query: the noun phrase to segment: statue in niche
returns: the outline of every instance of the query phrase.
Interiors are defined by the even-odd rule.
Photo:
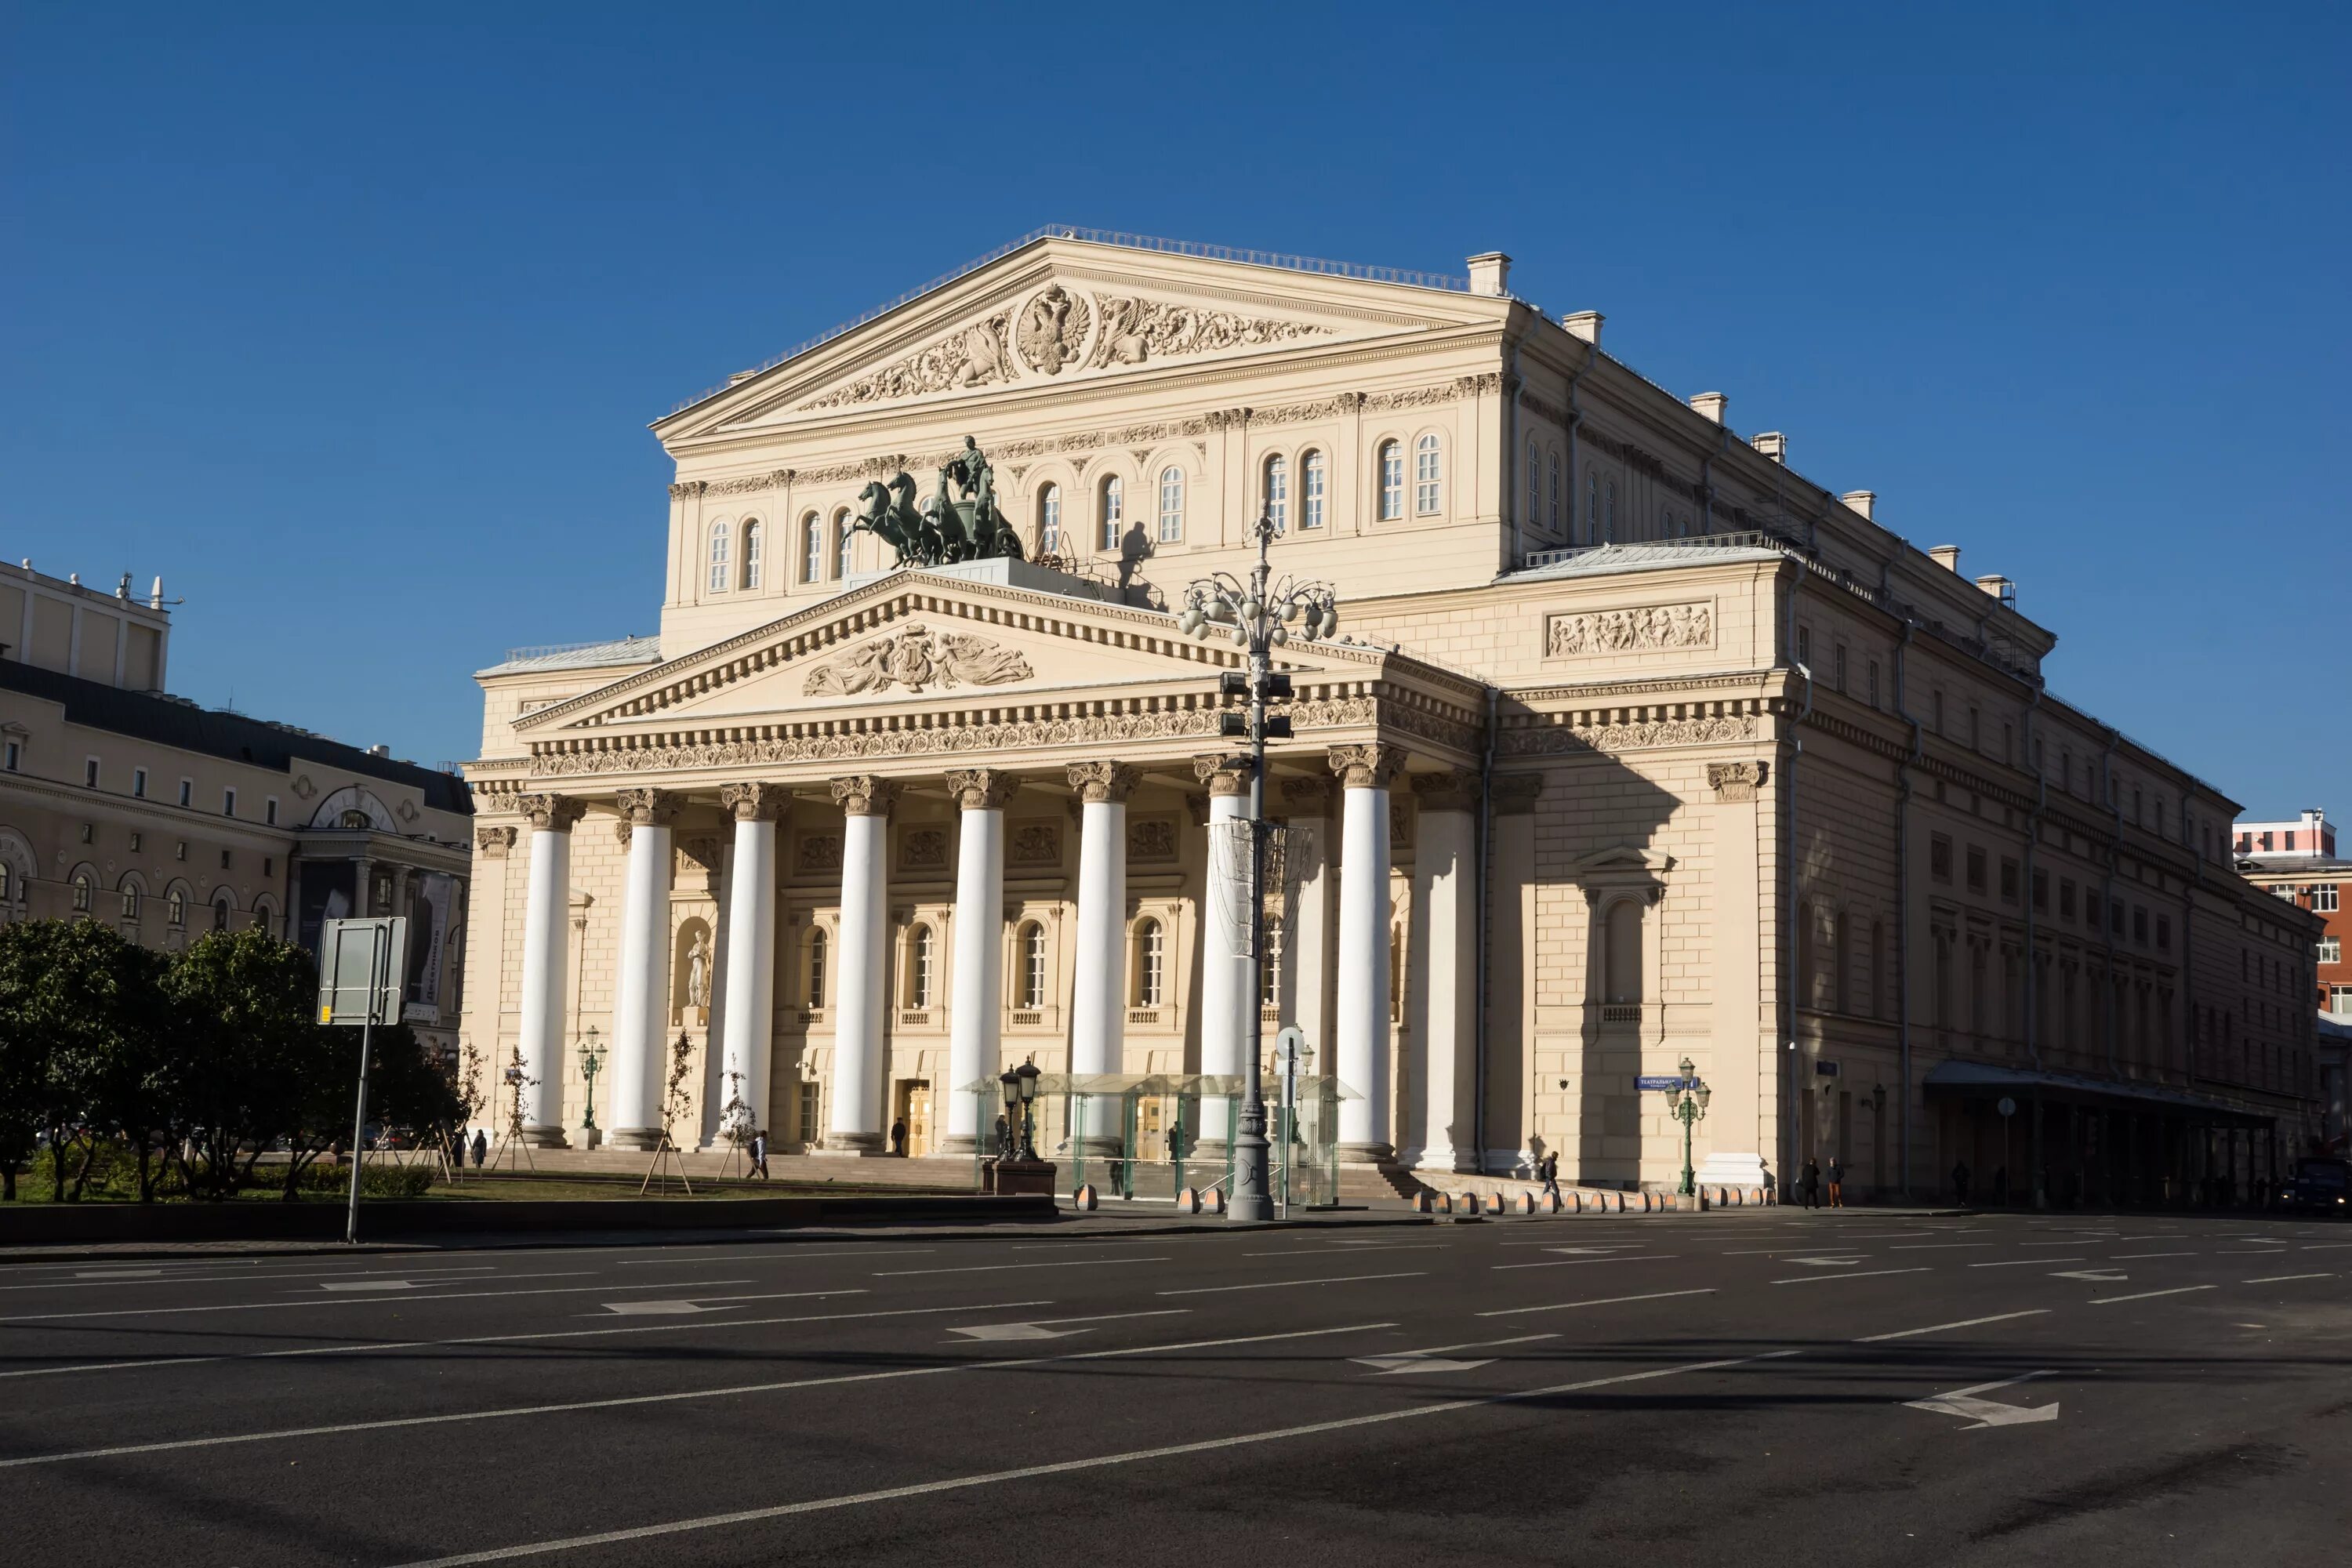
[[[710,949],[707,934],[698,929],[695,934],[688,955],[686,999],[688,1006],[708,1011],[710,1002]]]

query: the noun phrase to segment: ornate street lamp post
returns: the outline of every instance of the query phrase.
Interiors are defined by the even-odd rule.
[[[1040,1072],[1032,1060],[1003,1073],[1000,1078],[1009,1131],[1017,1140],[1014,1151],[999,1151],[1000,1158],[1008,1158],[1017,1163],[1034,1163],[1036,1159],[1034,1143],[1034,1109]]]
[[[590,1025],[578,1049],[581,1073],[585,1083],[583,1131],[592,1133],[598,1131],[593,1117],[593,1083],[600,1071],[604,1050],[600,1043],[597,1026]],[[592,1148],[598,1140],[592,1139],[587,1141]]]
[[[1222,572],[1188,586],[1177,627],[1196,639],[1220,630],[1247,655],[1247,668],[1223,676],[1220,695],[1245,700],[1245,710],[1221,714],[1221,735],[1248,740],[1250,754],[1227,763],[1247,772],[1247,952],[1251,973],[1245,1091],[1232,1143],[1234,1176],[1228,1217],[1236,1222],[1265,1222],[1275,1218],[1270,1184],[1270,1152],[1260,1068],[1265,977],[1264,904],[1260,890],[1265,858],[1265,742],[1292,735],[1288,715],[1269,715],[1267,706],[1291,698],[1290,678],[1271,669],[1273,650],[1288,643],[1295,626],[1305,640],[1331,637],[1338,626],[1337,595],[1328,584],[1288,578],[1274,582],[1268,551],[1277,530],[1264,514],[1255,524],[1258,559],[1246,583]]]
[[[1686,1056],[1679,1063],[1680,1081],[1666,1089],[1668,1115],[1682,1124],[1685,1146],[1685,1159],[1679,1193],[1686,1196],[1696,1194],[1695,1169],[1693,1163],[1693,1130],[1696,1122],[1704,1119],[1712,1092],[1709,1087],[1695,1076],[1694,1063]]]

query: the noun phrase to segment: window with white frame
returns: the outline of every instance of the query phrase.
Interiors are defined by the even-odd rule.
[[[0,746],[0,765],[5,765],[5,770],[11,773],[20,771],[23,753],[21,741],[11,739]]]
[[[2313,886],[2311,910],[2320,912],[2336,912],[2339,909],[2339,883],[2325,883]]]
[[[2316,945],[2316,962],[2323,964],[2332,964],[2341,962],[2341,938],[2329,935],[2319,940]]]
[[[822,928],[817,928],[811,932],[808,949],[808,978],[805,994],[807,1006],[813,1010],[822,1009],[825,1005],[828,942],[827,932]]]
[[[1404,494],[1404,472],[1402,450],[1401,443],[1391,440],[1382,444],[1379,450],[1380,497],[1380,518],[1383,521],[1396,521],[1403,516]]]
[[[193,779],[184,777],[179,782],[178,805],[184,807],[192,807]]]
[[[120,888],[121,919],[130,921],[135,921],[140,918],[142,892],[134,882],[125,879]]]
[[[1327,513],[1328,466],[1326,456],[1320,449],[1312,449],[1304,454],[1301,465],[1301,531],[1322,530],[1325,525]]]
[[[1440,510],[1442,497],[1442,464],[1439,437],[1433,433],[1422,436],[1416,444],[1414,492],[1416,512],[1421,515],[1433,515]]]
[[[1158,542],[1164,543],[1181,542],[1183,531],[1183,477],[1179,468],[1171,466],[1161,471],[1159,485]]]
[[[823,569],[824,540],[822,522],[818,514],[813,511],[804,516],[802,523],[801,557],[801,581],[804,584],[814,584],[821,580]]]
[[[1022,928],[1018,948],[1021,969],[1019,993],[1021,1008],[1038,1011],[1044,1007],[1046,990],[1046,951],[1044,929],[1039,922],[1030,921]]]
[[[1556,535],[1560,530],[1561,487],[1561,459],[1558,449],[1549,452],[1549,506],[1547,517],[1547,531]]]
[[[722,521],[713,524],[709,534],[708,585],[709,591],[715,594],[726,592],[730,583],[730,528],[729,523]]]
[[[185,924],[186,908],[185,891],[174,887],[166,893],[167,919],[169,925],[174,928],[184,928]]]
[[[926,923],[916,927],[909,942],[909,966],[907,991],[907,1006],[916,1010],[928,1010],[932,1004],[935,966],[935,937],[931,927]]]
[[[85,758],[85,786],[95,789],[99,786],[100,775],[100,761],[96,755]]]
[[[223,791],[222,815],[232,817],[236,815],[236,791],[233,788],[227,788]]]
[[[1047,484],[1041,488],[1038,508],[1038,548],[1041,554],[1059,554],[1062,547],[1062,493],[1059,485]]]
[[[1119,476],[1110,475],[1103,479],[1098,491],[1098,510],[1100,548],[1105,551],[1118,551],[1120,545],[1120,535],[1124,521],[1123,483]]]
[[[147,771],[142,768],[134,768],[132,774],[132,785],[131,794],[136,798],[144,798],[146,793]]]
[[[1536,439],[1531,436],[1526,442],[1524,466],[1525,469],[1526,504],[1523,525],[1529,528],[1536,526],[1540,516],[1541,489],[1540,485],[1540,448]]]
[[[1264,469],[1262,515],[1271,521],[1276,535],[1287,532],[1289,489],[1289,475],[1286,458],[1279,454],[1266,458]]]
[[[746,590],[756,590],[761,587],[763,530],[759,520],[749,520],[743,525],[741,558],[741,586]]]
[[[856,532],[850,526],[850,515],[847,508],[836,511],[833,524],[835,545],[835,575],[836,579],[845,579],[851,573]]]
[[[1165,929],[1157,919],[1146,919],[1137,927],[1134,993],[1136,1005],[1149,1007],[1161,1006],[1164,994],[1165,946]]]

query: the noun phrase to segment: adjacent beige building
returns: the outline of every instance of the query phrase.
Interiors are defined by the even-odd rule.
[[[587,1032],[610,1047],[594,1119],[618,1142],[652,1142],[671,1055],[684,1039],[702,1138],[738,1100],[788,1148],[868,1153],[904,1122],[910,1152],[963,1152],[982,1128],[966,1086],[1031,1056],[1048,1070],[1218,1074],[1243,1060],[1247,996],[1203,880],[1222,779],[1218,679],[1241,656],[1174,626],[1187,584],[1250,565],[1252,521],[1275,520],[1274,570],[1331,583],[1342,600],[1338,639],[1288,643],[1293,739],[1275,743],[1268,807],[1294,829],[1265,1031],[1293,1023],[1352,1094],[1339,1113],[1348,1158],[1430,1172],[1524,1171],[1548,1150],[1585,1183],[1672,1184],[1682,1137],[1639,1080],[1691,1061],[1714,1092],[1696,1141],[1705,1180],[1749,1184],[1834,1153],[1865,1188],[1940,1187],[1957,1161],[2025,1192],[2036,1139],[2054,1194],[2150,1197],[2259,1154],[2314,1119],[2309,1007],[2248,1011],[2238,972],[2308,961],[2308,918],[2252,890],[2230,864],[2230,798],[2047,691],[2040,673],[2055,635],[2021,612],[2012,585],[1890,532],[1866,490],[1834,494],[1800,477],[1781,435],[1736,436],[1721,395],[1675,398],[1603,352],[1599,314],[1550,317],[1508,294],[1507,258],[1486,254],[1452,279],[1052,231],[688,402],[653,426],[674,460],[657,636],[521,654],[478,675],[486,699],[466,1035],[489,1063],[525,1063],[527,1122],[545,1142],[579,1136]],[[897,572],[848,520],[903,469],[922,491],[971,437],[1034,559]]]
[[[0,652],[0,921],[35,917],[104,921],[142,944],[177,951],[194,931],[257,927],[315,946],[320,920],[358,913],[404,914],[411,920],[404,1016],[427,1047],[456,1060],[470,855],[471,800],[460,778],[293,728],[199,706],[163,691],[171,628],[159,582],[145,601],[131,599],[127,576],[111,595],[37,573],[29,565],[0,569],[0,626],[27,628]]]

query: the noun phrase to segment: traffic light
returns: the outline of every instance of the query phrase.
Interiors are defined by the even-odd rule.
[[[1221,697],[1224,699],[1245,700],[1249,698],[1249,679],[1246,671],[1228,670],[1221,674]]]
[[[1234,738],[1247,738],[1247,715],[1242,712],[1227,710],[1219,714],[1219,733],[1221,737]]]
[[[1287,700],[1293,697],[1292,679],[1286,672],[1269,672],[1265,679],[1264,696],[1268,700]]]

